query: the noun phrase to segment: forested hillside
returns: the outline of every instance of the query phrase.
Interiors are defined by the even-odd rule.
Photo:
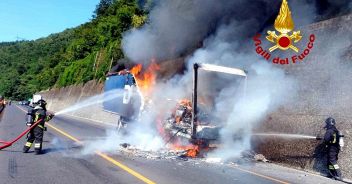
[[[48,89],[52,87],[61,87],[73,84],[82,83],[94,79],[102,79],[112,64],[115,65],[123,56],[120,45],[123,32],[133,27],[141,26],[146,21],[146,12],[141,8],[144,4],[139,3],[135,0],[101,0],[92,16],[91,21],[73,29],[69,29],[57,34],[53,34],[47,37],[32,41],[18,41],[14,42],[0,43],[0,94],[10,98],[18,100],[29,97],[35,92]]]

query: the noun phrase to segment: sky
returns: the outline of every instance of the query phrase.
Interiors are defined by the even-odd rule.
[[[100,0],[0,0],[0,42],[14,41],[23,39],[28,40],[32,40],[47,36],[53,33],[57,33],[66,30],[64,29],[75,27],[91,20],[94,11],[96,6]]]

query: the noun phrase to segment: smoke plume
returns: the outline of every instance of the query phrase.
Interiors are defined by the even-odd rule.
[[[166,0],[164,1],[158,1],[150,13],[149,18],[149,23],[139,29],[134,29],[126,33],[123,39],[123,48],[126,56],[133,61],[138,62],[148,62],[152,57],[160,60],[172,58],[188,53],[201,45],[204,39],[213,33],[221,25],[233,19],[238,19],[238,20],[250,18],[257,19],[266,22],[264,17],[273,13],[273,9],[278,3],[269,4],[264,1],[257,3],[250,2],[243,0],[230,1],[226,0],[215,1],[211,0]],[[241,9],[246,11],[237,11]],[[255,14],[252,12],[260,12]]]
[[[243,34],[232,38],[238,41],[249,39],[248,37],[265,28],[272,25],[277,15],[281,2],[274,0],[263,0],[257,1],[249,0],[220,0],[216,1],[210,0],[164,0],[155,2],[153,7],[150,11],[148,23],[141,28],[137,29],[133,29],[125,33],[122,43],[124,52],[127,57],[133,61],[138,62],[148,62],[153,58],[160,60],[170,59],[188,54],[203,44],[203,41],[210,36],[223,25],[229,24],[235,20],[239,22],[239,27],[243,21],[252,20],[252,25],[242,30]],[[351,8],[351,2],[347,0],[339,1],[325,0],[325,3],[320,0],[302,0],[298,1],[288,1],[293,14],[293,18],[297,25],[305,25],[311,23],[315,20],[319,20],[324,19],[341,14],[340,12],[350,12]]]

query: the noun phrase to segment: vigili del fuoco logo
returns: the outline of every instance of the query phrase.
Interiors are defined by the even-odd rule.
[[[285,65],[286,64],[302,62],[306,56],[308,56],[313,48],[315,39],[315,35],[311,34],[309,37],[308,43],[305,49],[300,52],[300,49],[294,44],[299,42],[303,37],[299,30],[294,31],[294,23],[291,14],[291,12],[288,5],[287,0],[283,0],[281,6],[280,11],[276,19],[274,25],[275,29],[279,34],[274,31],[267,31],[266,39],[274,45],[268,49],[269,51],[266,50],[261,46],[262,42],[260,38],[262,35],[258,34],[253,38],[256,48],[256,53],[261,56],[268,61],[272,61],[272,63]],[[291,50],[295,51],[297,54],[291,56],[286,58],[274,57],[270,54],[277,50],[283,50],[281,51]]]

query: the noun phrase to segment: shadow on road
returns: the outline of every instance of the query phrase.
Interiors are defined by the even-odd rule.
[[[6,150],[0,150],[0,152],[4,152],[15,153],[22,153],[22,151]],[[30,151],[27,153],[31,153],[35,151]]]
[[[315,148],[313,156],[314,161],[313,168],[314,170],[320,173],[320,175],[324,176],[328,176],[328,172],[326,168],[327,164],[327,154],[326,149],[324,144],[320,144]]]
[[[71,147],[63,147],[47,148],[42,150],[42,154],[44,154],[56,152],[61,152],[70,150],[74,149],[78,149],[82,147],[80,146],[73,146]]]

